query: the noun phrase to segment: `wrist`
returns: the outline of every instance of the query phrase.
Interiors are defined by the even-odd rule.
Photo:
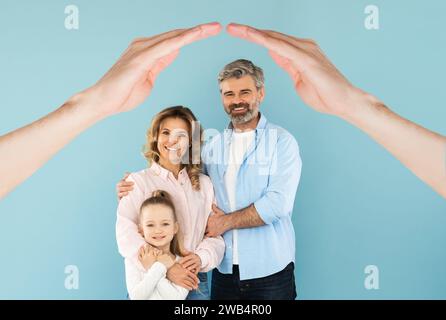
[[[201,269],[203,265],[203,260],[201,256],[199,255],[201,254],[195,253],[196,258],[197,256],[198,262],[197,260],[199,267],[199,269]]]
[[[228,214],[226,214],[222,216],[222,226],[224,230],[224,232],[228,231],[232,229],[232,215],[237,213],[238,211]]]
[[[68,110],[73,111],[81,117],[90,125],[91,125],[109,116],[103,112],[100,105],[100,101],[99,96],[96,90],[92,87],[78,93],[69,98],[64,104],[61,108]]]
[[[336,115],[348,122],[356,126],[361,127],[361,122],[380,107],[384,106],[376,97],[360,89],[356,88],[351,92],[347,107],[344,113]]]

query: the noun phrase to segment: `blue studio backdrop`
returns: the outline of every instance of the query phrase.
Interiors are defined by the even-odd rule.
[[[151,118],[164,107],[181,104],[191,108],[206,128],[224,129],[228,121],[220,100],[216,76],[225,64],[239,58],[248,58],[264,69],[266,80],[266,97],[261,109],[270,121],[282,126],[292,133],[299,142],[303,164],[302,175],[294,206],[293,221],[296,233],[296,281],[299,299],[446,299],[446,231],[446,202],[361,131],[334,117],[320,114],[307,107],[296,94],[288,75],[273,62],[265,49],[222,32],[217,36],[184,47],[175,62],[159,76],[150,97],[136,110],[104,120],[79,136],[30,178],[0,202],[0,299],[126,299],[126,293],[123,261],[117,250],[115,235],[116,200],[115,185],[126,171],[138,171],[146,166],[141,150]],[[352,83],[382,99],[394,112],[442,134],[446,134],[446,95],[444,76],[446,72],[446,42],[444,38],[446,2],[438,0],[420,1],[349,0],[209,1],[201,0],[179,1],[111,1],[99,0],[47,1],[0,0],[0,135],[31,122],[54,110],[75,93],[95,83],[113,64],[134,38],[153,35],[173,29],[214,21],[226,24],[236,22],[316,40],[327,55]],[[75,29],[66,28],[66,8],[71,5],[79,9],[79,27]],[[379,28],[367,27],[368,9],[371,4],[379,9]],[[79,278],[78,286],[70,286],[68,282],[74,271]],[[372,288],[368,282],[371,273],[378,275]]]

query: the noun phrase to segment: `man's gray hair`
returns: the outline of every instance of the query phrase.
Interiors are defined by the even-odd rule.
[[[263,70],[259,67],[253,64],[250,60],[240,59],[230,63],[225,66],[218,76],[218,82],[219,84],[223,81],[230,78],[236,78],[238,79],[246,75],[250,75],[254,81],[255,85],[258,90],[264,87],[264,77]]]

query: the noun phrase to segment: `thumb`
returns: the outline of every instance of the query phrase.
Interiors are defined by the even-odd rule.
[[[153,85],[159,73],[172,63],[175,60],[179,53],[179,50],[175,50],[175,51],[157,60],[154,65],[152,69],[149,73],[148,76],[148,81]]]
[[[290,60],[282,56],[271,50],[270,49],[269,53],[272,58],[280,67],[286,71],[294,82],[297,82],[299,78],[299,72],[293,65]]]

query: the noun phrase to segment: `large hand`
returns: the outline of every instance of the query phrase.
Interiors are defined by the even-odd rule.
[[[405,119],[393,112],[374,96],[366,93],[352,85],[336,68],[323,53],[314,41],[306,39],[300,39],[273,31],[256,29],[246,25],[230,24],[226,29],[231,35],[255,42],[266,47],[276,63],[288,72],[294,84],[296,90],[306,104],[318,111],[339,116],[362,130],[382,145],[421,179],[446,198],[446,168],[445,163],[446,137],[426,129]]]
[[[324,54],[319,47],[313,40],[297,38],[277,32],[268,30],[260,30],[249,26],[231,23],[227,27],[227,32],[231,35],[257,43],[267,48],[274,61],[289,74],[293,82],[295,89],[305,103],[320,112],[341,116],[352,110],[347,109],[355,105],[354,101],[360,96],[361,91],[353,86],[336,68]]]
[[[149,95],[153,87],[156,78],[160,72],[170,64],[177,56],[181,47],[195,41],[218,34],[222,26],[218,23],[207,23],[192,28],[175,30],[166,33],[148,38],[139,38],[134,40],[127,49],[109,71],[91,88],[86,91],[90,93],[95,97],[97,111],[104,115],[110,115],[121,112],[131,110],[143,102]]]
[[[9,133],[0,137],[0,177],[0,198],[2,197],[32,174],[57,152],[84,130],[108,116],[135,108],[148,97],[158,74],[175,59],[181,47],[192,42],[220,33],[221,27],[220,23],[210,23],[197,26],[193,28],[171,31],[154,37],[137,39],[129,47],[115,64],[95,85],[72,97],[58,109],[33,123]]]

